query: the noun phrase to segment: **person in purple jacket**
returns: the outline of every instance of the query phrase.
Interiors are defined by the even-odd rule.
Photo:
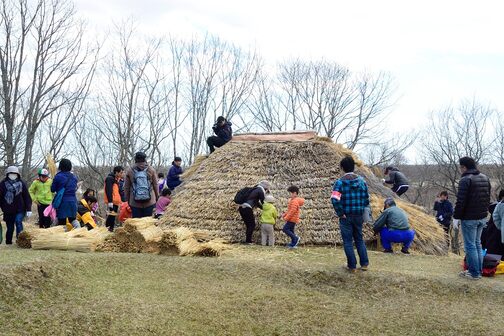
[[[58,225],[66,225],[67,220],[75,227],[80,226],[76,220],[77,210],[77,201],[76,194],[78,178],[71,172],[72,168],[72,164],[70,160],[66,159],[62,159],[59,164],[59,171],[55,176],[51,187],[51,191],[56,193],[63,188],[65,188],[61,204],[56,210],[58,221]]]
[[[23,230],[22,222],[25,215],[30,218],[31,214],[32,200],[25,182],[21,180],[21,176],[17,167],[11,166],[6,169],[6,177],[0,183],[0,207],[3,213],[3,218],[7,225],[6,240],[6,244],[12,244],[12,242],[14,227],[16,228],[16,239]],[[2,240],[2,230],[0,224],[0,244]]]
[[[182,183],[180,176],[183,172],[182,167],[181,169],[182,159],[179,157],[175,157],[174,161],[172,162],[172,166],[169,170],[165,181],[167,187],[171,190],[173,190]]]

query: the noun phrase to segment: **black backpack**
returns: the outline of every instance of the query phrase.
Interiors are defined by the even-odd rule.
[[[237,204],[241,204],[245,203],[248,199],[249,196],[254,188],[255,187],[245,187],[243,188],[237,192],[234,198],[234,202]]]

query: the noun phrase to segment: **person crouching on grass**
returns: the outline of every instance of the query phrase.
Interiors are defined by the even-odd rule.
[[[282,217],[286,222],[283,228],[283,232],[291,238],[291,243],[286,246],[289,248],[296,248],[300,241],[300,237],[294,233],[295,227],[300,221],[300,207],[304,205],[304,198],[298,197],[299,189],[297,186],[292,185],[286,190],[292,194],[288,202],[288,207],[287,212],[283,213]]]
[[[274,246],[275,242],[274,231],[274,226],[276,222],[278,215],[277,210],[273,203],[275,202],[275,198],[271,195],[266,195],[265,198],[260,219],[261,227],[261,244],[264,246]]]

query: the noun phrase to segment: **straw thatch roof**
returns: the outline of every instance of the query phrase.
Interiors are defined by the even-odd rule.
[[[324,138],[314,137],[304,140],[287,141],[284,133],[277,142],[269,133],[267,141],[261,141],[260,135],[254,134],[254,141],[247,139],[243,141],[234,140],[217,150],[207,158],[200,157],[184,176],[184,183],[177,189],[172,201],[160,223],[168,227],[184,227],[209,230],[212,234],[232,242],[238,242],[244,240],[245,228],[233,199],[236,192],[246,186],[251,186],[265,179],[272,183],[272,193],[277,200],[276,206],[280,213],[286,209],[289,193],[285,190],[293,184],[301,188],[300,194],[306,201],[302,209],[301,222],[296,228],[304,244],[333,244],[342,242],[336,217],[330,199],[333,183],[340,175],[339,162],[346,155],[354,156],[359,167],[356,172],[364,177],[368,183],[370,192],[380,198],[393,195],[349,149]],[[420,218],[411,221],[414,228],[429,235],[420,238],[416,248],[426,253],[441,253],[441,247],[444,242],[442,230],[433,218],[417,207],[408,207],[409,218]],[[280,231],[283,224],[279,219],[276,228],[277,243],[287,243],[287,237]],[[375,240],[370,227],[366,227],[363,232],[367,241]],[[261,234],[257,228],[254,237],[257,242]],[[375,214],[381,206],[375,202],[374,210]]]

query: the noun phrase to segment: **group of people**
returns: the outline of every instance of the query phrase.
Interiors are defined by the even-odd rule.
[[[72,162],[65,158],[60,160],[57,173],[52,179],[48,170],[43,168],[37,171],[37,177],[28,189],[26,183],[22,180],[18,167],[12,166],[7,168],[4,180],[0,182],[0,207],[3,213],[3,218],[7,225],[6,244],[12,244],[14,229],[17,237],[23,229],[23,218],[32,216],[32,202],[37,206],[38,214],[38,223],[40,228],[49,228],[53,223],[66,226],[68,230],[80,227],[86,227],[91,230],[96,227],[96,213],[98,209],[98,196],[96,191],[88,188],[83,194],[81,200],[77,201],[78,178],[72,171]],[[175,157],[166,176],[162,173],[157,174],[154,168],[147,163],[147,155],[142,152],[137,152],[134,157],[134,164],[126,170],[121,166],[116,166],[106,177],[104,183],[104,202],[107,208],[107,217],[104,225],[112,232],[117,222],[117,216],[121,222],[130,217],[137,218],[150,216],[161,217],[171,202],[171,192],[182,183],[181,176],[183,172],[181,157]],[[211,129],[216,134],[207,139],[210,153],[214,152],[216,147],[221,147],[232,139],[231,123],[221,115]],[[3,240],[3,232],[0,224],[0,244]]]

